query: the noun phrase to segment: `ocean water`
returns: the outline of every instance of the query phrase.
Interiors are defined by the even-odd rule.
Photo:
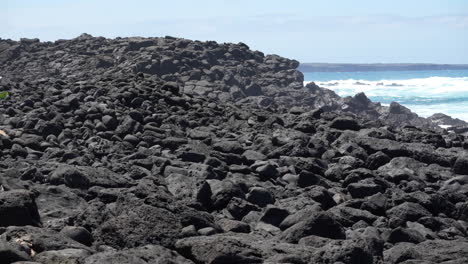
[[[364,92],[373,102],[380,102],[384,105],[387,105],[394,101],[399,103],[407,107],[420,116],[427,117],[435,113],[443,113],[463,120],[468,121],[468,70],[434,70],[430,71],[393,71],[371,72],[308,72],[304,73],[305,83],[313,81],[320,86],[326,88],[333,90],[340,96],[352,96],[360,92]]]

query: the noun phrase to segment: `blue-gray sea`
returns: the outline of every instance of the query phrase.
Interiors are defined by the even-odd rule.
[[[409,108],[420,116],[427,117],[435,113],[442,113],[447,114],[453,117],[468,121],[468,70],[432,70],[430,71],[390,71],[368,72],[310,72],[304,73],[305,83],[313,81],[320,86],[326,88],[333,90],[340,96],[352,96],[360,92],[364,92],[373,102],[380,102],[385,105],[395,101]]]

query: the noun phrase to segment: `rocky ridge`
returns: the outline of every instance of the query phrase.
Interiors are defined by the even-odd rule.
[[[303,77],[296,61],[251,50],[244,44],[204,42],[173,38],[128,38],[106,39],[85,34],[75,39],[43,42],[34,39],[0,40],[0,91],[9,91],[10,97],[0,101],[0,219],[0,259],[5,263],[183,263],[466,263],[468,259],[468,141],[464,136],[439,130],[429,121],[418,117],[397,103],[386,108],[372,102],[363,94],[345,98],[312,84],[303,87]]]

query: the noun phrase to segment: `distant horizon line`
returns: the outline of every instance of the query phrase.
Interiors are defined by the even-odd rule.
[[[300,63],[298,70],[305,72],[351,72],[374,71],[413,71],[436,70],[468,70],[468,64],[446,64],[424,63]]]
[[[468,68],[468,63],[435,63],[415,62],[417,63],[409,62],[401,62],[393,63],[395,62],[390,63],[384,62],[372,62],[368,63],[356,62],[300,62],[301,65],[424,65],[445,66],[467,66]]]

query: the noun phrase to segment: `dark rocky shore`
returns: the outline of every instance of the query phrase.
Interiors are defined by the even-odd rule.
[[[43,42],[34,39],[0,40],[0,91],[7,91],[11,96],[0,101],[0,263],[69,263],[80,264],[125,263],[349,263],[468,264],[468,139],[461,135],[444,131],[433,120],[421,118],[395,102],[389,108],[370,101],[364,94],[343,98],[312,83],[303,88],[303,76],[296,61],[251,50],[244,44],[222,44],[171,38],[127,38],[107,39],[84,34],[75,39]]]

